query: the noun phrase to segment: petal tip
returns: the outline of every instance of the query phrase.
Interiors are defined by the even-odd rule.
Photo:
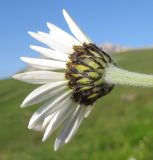
[[[24,108],[28,106],[27,97],[22,103],[20,106],[22,108]]]
[[[55,142],[54,147],[54,151],[57,151],[59,148],[61,144],[61,140],[60,139],[56,139]]]
[[[16,74],[12,76],[12,78],[18,80],[22,80],[23,78],[24,73],[18,73],[20,74]]]
[[[27,57],[20,57],[20,59],[24,62],[28,63],[29,62],[29,58]]]
[[[24,102],[22,102],[22,105],[21,103],[20,108],[25,108],[26,106]]]
[[[67,144],[69,141],[69,139],[66,139],[64,143]]]
[[[16,74],[12,76],[12,78],[18,80],[18,74]]]
[[[37,34],[31,31],[28,31],[28,33],[31,37],[35,38],[37,35]]]
[[[30,119],[28,126],[28,129],[32,129],[34,127],[34,123],[33,119]]]
[[[28,128],[29,129],[30,129],[31,131],[32,127],[29,123]]]
[[[51,23],[50,22],[46,22],[47,27],[49,28],[49,27]]]
[[[33,49],[34,47],[34,45],[29,45],[29,48]]]
[[[62,10],[63,14],[68,14],[66,10],[64,9]]]
[[[28,59],[25,57],[20,57],[21,61],[26,62],[28,62],[26,60]]]
[[[25,59],[25,57],[20,57],[20,58],[23,62]]]
[[[45,142],[46,140],[46,138],[44,136],[42,139],[42,142]]]
[[[34,33],[31,31],[26,32],[30,35]]]

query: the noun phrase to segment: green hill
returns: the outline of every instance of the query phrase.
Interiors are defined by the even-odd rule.
[[[0,160],[127,160],[133,157],[137,160],[149,160],[153,159],[153,88],[137,88],[117,86],[108,96],[100,99],[90,116],[82,124],[76,135],[70,143],[66,145],[57,152],[53,152],[53,144],[58,131],[57,131],[44,143],[40,142],[43,134],[37,132],[28,130],[27,126],[29,119],[33,112],[38,106],[28,107],[30,108],[20,109],[19,107],[22,101],[36,86],[9,79],[9,80],[0,81]],[[114,56],[119,65],[130,70],[146,73],[153,73],[153,50],[149,50],[131,51],[120,54]]]

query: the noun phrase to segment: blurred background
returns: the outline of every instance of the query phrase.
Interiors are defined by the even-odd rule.
[[[41,31],[48,32],[46,22],[51,22],[70,33],[69,29],[62,15],[62,9],[65,8],[69,13],[96,44],[103,48],[106,52],[110,54],[119,65],[129,70],[134,71],[151,74],[153,73],[153,0],[127,0],[115,0],[99,0],[83,1],[79,0],[75,1],[65,0],[21,0],[0,0],[0,55],[1,59],[0,66],[0,154],[0,160],[61,160],[59,159],[68,160],[97,160],[101,159],[108,160],[153,160],[153,89],[147,88],[117,87],[107,96],[99,100],[90,116],[84,121],[76,135],[70,143],[66,145],[57,152],[52,151],[55,138],[59,130],[54,133],[47,142],[43,143],[40,141],[44,133],[27,130],[28,121],[33,112],[38,106],[34,106],[27,109],[20,109],[19,107],[25,96],[38,86],[24,83],[10,79],[12,75],[23,70],[28,67],[18,58],[22,56],[35,57],[39,55],[29,49],[29,44],[40,44],[28,35],[26,31]]]

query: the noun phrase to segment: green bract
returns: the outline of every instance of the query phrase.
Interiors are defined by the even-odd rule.
[[[91,43],[89,44],[84,43],[82,46],[76,46],[76,44],[73,48],[75,52],[69,56],[70,61],[67,64],[66,77],[69,81],[68,86],[73,89],[72,98],[75,102],[79,102],[81,104],[87,105],[91,105],[99,98],[109,93],[112,89],[114,85],[110,84],[109,84],[102,79],[105,69],[106,68],[108,64],[114,63],[110,57],[103,51],[95,45]]]

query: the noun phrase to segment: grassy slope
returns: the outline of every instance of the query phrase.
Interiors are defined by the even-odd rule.
[[[4,81],[0,81],[0,144],[0,160],[73,160],[83,159],[94,160],[102,159],[107,160],[126,160],[131,157],[134,157],[139,160],[153,159],[153,89],[125,87],[116,87],[111,94],[99,100],[96,106],[88,119],[85,120],[74,138],[70,143],[66,145],[57,152],[53,152],[53,144],[55,137],[58,132],[54,133],[47,142],[43,143],[41,142],[42,134],[27,129],[27,126],[30,116],[37,106],[25,109],[20,109],[19,106],[21,102],[24,98],[35,86],[18,82],[14,80],[6,80]],[[148,73],[153,73],[153,50],[145,50],[139,51],[129,52],[115,56],[116,59],[121,66],[130,70]],[[128,95],[132,95],[131,100],[127,100]]]

